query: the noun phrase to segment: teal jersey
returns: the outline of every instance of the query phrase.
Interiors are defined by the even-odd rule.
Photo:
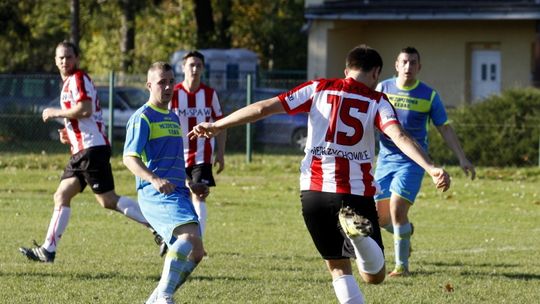
[[[184,161],[182,132],[178,118],[174,113],[168,110],[164,110],[147,103],[140,108],[132,115],[127,124],[126,138],[124,148],[124,156],[132,156],[139,157],[148,168],[158,176],[168,180],[177,186],[177,191],[188,191],[185,182],[186,176],[184,166]],[[136,185],[138,190],[150,185],[150,183],[136,176]]]
[[[399,87],[396,82],[398,78],[392,78],[379,83],[376,90],[385,93],[394,107],[399,121],[403,127],[422,147],[427,153],[428,147],[428,142],[427,133],[430,120],[437,126],[445,125],[448,121],[444,106],[437,92],[429,86],[418,80],[413,86],[407,87]],[[412,161],[386,136],[381,134],[379,144],[379,158],[382,160],[397,161]]]

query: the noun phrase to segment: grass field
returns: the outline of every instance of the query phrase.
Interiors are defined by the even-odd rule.
[[[411,215],[416,231],[412,241],[414,251],[410,262],[413,275],[407,278],[387,278],[383,284],[375,286],[359,283],[368,303],[539,303],[540,290],[540,170],[536,168],[478,169],[478,180],[471,182],[456,168],[447,168],[453,175],[453,186],[448,193],[436,193],[427,178]],[[142,303],[157,284],[163,261],[157,254],[158,249],[147,230],[117,213],[101,209],[88,189],[73,202],[71,221],[59,247],[55,263],[51,265],[31,263],[18,253],[18,246],[30,245],[33,238],[42,243],[52,211],[52,196],[67,155],[17,155],[4,153],[0,159],[0,303]],[[205,243],[209,255],[175,297],[177,303],[337,303],[329,276],[308,235],[301,216],[298,186],[298,167],[300,156],[256,156],[250,165],[245,164],[243,155],[229,156],[226,171],[217,177],[218,187],[214,189],[208,203],[209,221]],[[133,178],[116,157],[113,162],[118,193],[135,197]],[[393,266],[393,248],[391,236],[384,232],[387,268]]]

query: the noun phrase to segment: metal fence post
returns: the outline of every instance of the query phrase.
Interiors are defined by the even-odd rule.
[[[113,138],[114,124],[113,126],[114,118],[114,95],[115,77],[115,73],[114,71],[110,71],[109,76],[109,98],[108,102],[109,106],[108,131],[108,136],[111,148],[111,151],[113,151]]]
[[[246,162],[249,163],[252,161],[252,152],[251,131],[251,123],[247,123],[246,126]],[[251,104],[252,98],[252,76],[251,74],[247,74],[246,85],[246,105],[247,105]]]

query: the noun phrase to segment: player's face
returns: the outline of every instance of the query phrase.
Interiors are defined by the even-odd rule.
[[[156,105],[162,108],[167,108],[168,104],[171,100],[173,95],[173,90],[175,81],[174,74],[172,70],[167,71],[163,71],[158,69],[150,73],[147,84],[150,92],[150,101]]]
[[[69,47],[60,46],[56,48],[55,62],[57,67],[59,71],[62,76],[69,76],[73,74],[77,66],[78,62],[78,57],[75,56],[73,49]]]
[[[417,54],[400,53],[396,61],[395,66],[396,70],[398,74],[398,78],[402,79],[409,83],[415,81],[417,75],[420,70],[421,66]]]
[[[183,71],[186,79],[200,79],[204,70],[204,66],[202,60],[196,57],[192,56],[192,57],[187,58],[183,66]]]

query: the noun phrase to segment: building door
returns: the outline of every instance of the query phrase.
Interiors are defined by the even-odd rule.
[[[471,99],[473,103],[478,101],[490,95],[500,93],[501,89],[501,55],[499,50],[472,50],[471,67],[472,67],[471,84]]]

